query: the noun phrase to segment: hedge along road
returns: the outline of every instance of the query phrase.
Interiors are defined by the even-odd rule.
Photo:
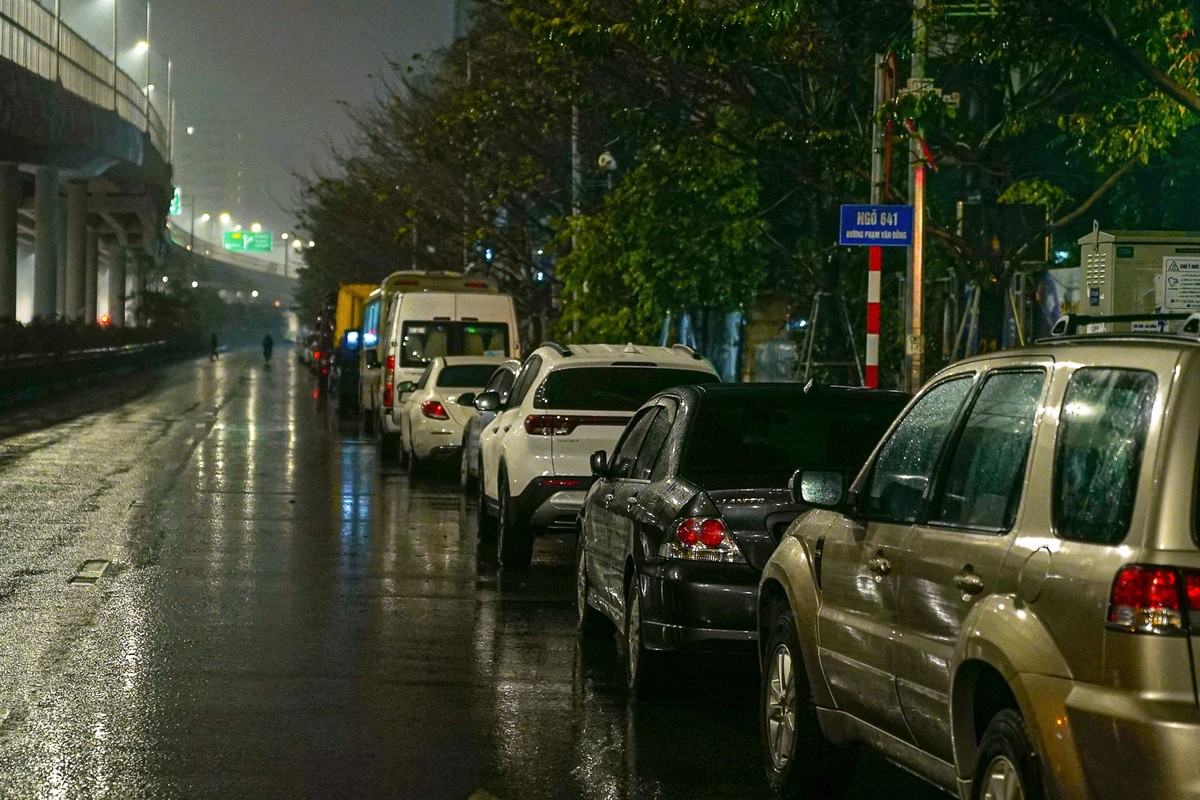
[[[4,797],[213,797],[586,798],[764,798],[755,710],[758,677],[752,662],[688,661],[654,699],[628,702],[621,687],[615,640],[579,642],[573,628],[572,547],[568,536],[539,539],[532,570],[506,575],[477,546],[473,507],[458,493],[453,474],[413,482],[403,471],[378,469],[373,441],[336,422],[309,374],[284,352],[268,370],[257,354],[241,353],[167,366],[142,396],[93,412],[83,392],[76,418],[0,439],[0,549],[0,786]],[[867,758],[851,797],[934,798],[941,794],[885,764]]]

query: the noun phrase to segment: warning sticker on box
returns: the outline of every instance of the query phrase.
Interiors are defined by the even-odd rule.
[[[1169,256],[1163,258],[1163,310],[1200,310],[1200,257],[1190,256]]]

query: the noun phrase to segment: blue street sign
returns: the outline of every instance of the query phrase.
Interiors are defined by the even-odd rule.
[[[905,205],[842,205],[839,244],[853,246],[908,246],[912,245],[913,219],[913,207]]]

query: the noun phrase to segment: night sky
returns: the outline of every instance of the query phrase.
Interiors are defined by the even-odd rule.
[[[228,208],[240,222],[260,221],[277,232],[292,227],[296,190],[292,172],[308,173],[314,164],[328,162],[326,141],[344,143],[351,128],[339,100],[358,107],[370,102],[379,85],[369,76],[388,74],[387,60],[406,61],[416,52],[429,53],[447,45],[453,34],[453,0],[151,0],[152,79],[157,91],[166,83],[165,57],[172,59],[176,105],[176,160],[181,163],[188,149],[179,140],[188,126],[195,126],[197,136],[207,134],[207,159],[240,152],[246,165],[242,208]],[[63,0],[65,21],[93,39],[106,54],[111,51],[111,6],[101,0]],[[144,65],[129,49],[145,34],[145,0],[119,0],[121,67],[141,81]],[[177,174],[186,175],[190,164],[177,163]]]

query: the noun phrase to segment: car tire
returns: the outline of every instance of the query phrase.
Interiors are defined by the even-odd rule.
[[[1041,800],[1045,796],[1039,760],[1026,732],[1023,719],[1016,710],[1006,709],[999,712],[990,720],[981,739],[971,793],[972,800],[1003,800],[1007,798],[1020,798],[1024,800]]]
[[[381,430],[379,438],[379,450],[380,462],[383,464],[391,464],[396,463],[399,458],[400,452],[400,438],[398,433],[391,433]]]
[[[465,433],[461,442],[460,457],[459,483],[461,490],[465,493],[471,489],[473,479],[471,475],[467,458],[467,439]]]
[[[415,478],[423,477],[426,471],[427,466],[424,459],[417,456],[414,451],[407,448],[404,457],[405,466],[407,467],[410,477]]]
[[[638,695],[654,684],[656,677],[659,673],[663,654],[645,647],[642,631],[643,622],[638,578],[635,574],[630,580],[626,591],[624,637],[624,672],[627,690],[632,695]]]
[[[497,520],[488,513],[488,503],[485,491],[484,471],[481,456],[479,466],[476,486],[477,490],[477,530],[479,539],[488,539],[496,535]]]
[[[508,569],[523,570],[529,567],[532,559],[533,535],[525,521],[521,519],[518,511],[512,501],[503,469],[499,475],[499,507],[497,531],[497,555],[500,565]]]
[[[760,687],[760,729],[766,775],[770,787],[777,796],[787,798],[835,798],[843,796],[852,781],[858,750],[852,746],[837,746],[828,741],[821,730],[805,668],[793,614],[788,606],[780,604],[773,609]]]
[[[612,627],[607,617],[587,601],[590,585],[586,569],[587,557],[581,536],[577,539],[576,552],[576,593],[577,629],[579,633],[587,637],[599,637],[604,634],[612,632]]]

